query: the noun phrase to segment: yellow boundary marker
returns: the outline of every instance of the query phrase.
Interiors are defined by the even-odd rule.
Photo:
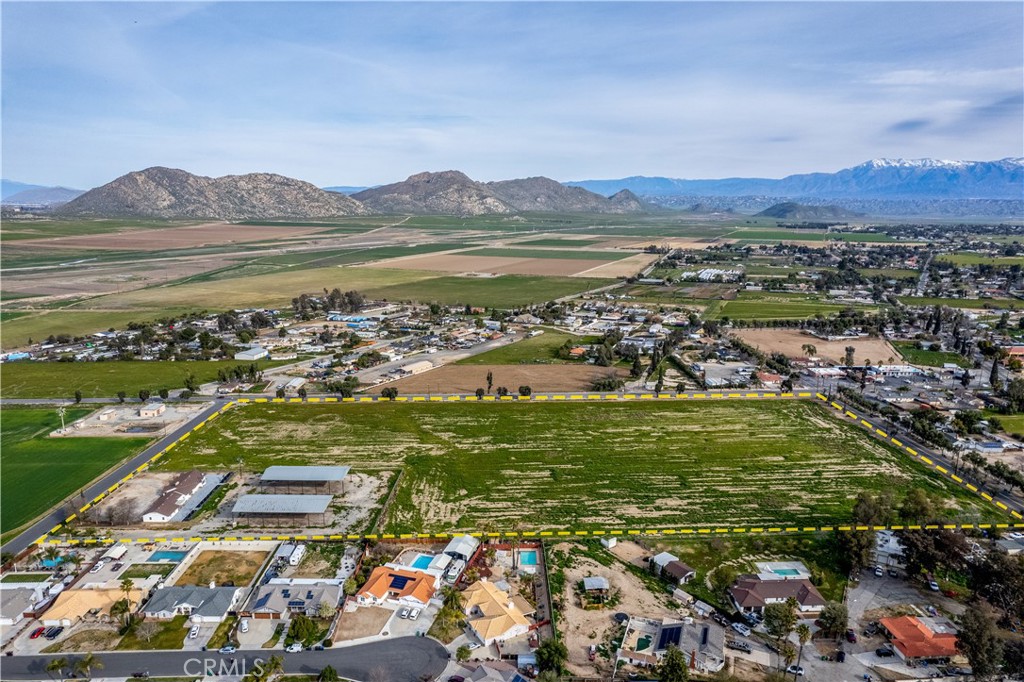
[[[260,403],[321,403],[321,398],[292,399],[241,398],[226,403],[218,410],[191,428],[139,466],[36,540],[35,544],[61,544],[65,542],[114,542],[109,539],[101,538],[78,540],[49,540],[62,528],[138,474],[144,471],[167,452],[237,404]],[[811,398],[811,392],[753,392],[745,393],[709,393],[641,394],[536,394],[529,396],[503,396],[501,401],[494,396],[485,396],[485,401],[499,402],[507,400],[520,401],[557,401],[616,400],[620,401],[674,399],[712,399],[719,400],[740,399]],[[741,526],[723,526],[712,529],[706,528],[656,529],[640,531],[611,530],[607,531],[538,531],[533,536],[523,532],[522,537],[550,536],[553,532],[560,535],[615,534],[636,534],[657,535],[664,534],[765,532],[764,528]],[[895,438],[889,438],[890,442],[943,475],[1017,519],[1024,520],[1024,515],[993,498],[990,494],[963,480]],[[888,439],[888,434],[820,393],[813,396],[865,428],[870,433]],[[395,402],[411,401],[409,396],[400,396],[394,399],[372,396],[342,397],[340,403]],[[443,402],[472,401],[477,400],[475,395],[453,395],[445,398]],[[442,402],[440,395],[436,397],[412,396],[412,402]],[[769,527],[766,532],[798,532],[800,527]],[[992,524],[967,524],[960,526],[949,524],[948,528],[989,528]],[[833,526],[802,526],[804,531],[834,530]],[[377,535],[346,535],[346,539],[376,539]],[[996,528],[1024,528],[1023,524],[994,524]],[[326,397],[323,402],[339,403],[338,397]],[[279,536],[280,539],[305,539],[305,536]],[[838,526],[841,531],[849,526]],[[512,536],[506,533],[494,536]],[[211,538],[217,542],[223,538]]]

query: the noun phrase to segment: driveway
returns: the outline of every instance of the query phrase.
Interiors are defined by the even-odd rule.
[[[278,625],[282,624],[287,628],[289,621],[285,619],[277,620],[247,618],[248,626],[248,632],[243,633],[240,628],[236,630],[236,637],[241,649],[257,649],[262,648],[263,644],[272,638]],[[281,637],[278,643],[277,649],[283,649],[284,637]]]
[[[397,609],[389,620],[385,628],[391,637],[420,636],[428,631],[439,608],[432,605],[422,610],[419,616],[416,620],[404,619],[400,618],[401,607]]]

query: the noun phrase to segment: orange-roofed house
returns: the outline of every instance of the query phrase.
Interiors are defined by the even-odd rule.
[[[420,571],[388,565],[376,567],[356,596],[358,604],[368,606],[390,603],[421,608],[426,606],[438,589],[438,578],[434,575]]]
[[[889,635],[894,649],[899,657],[909,662],[927,661],[936,663],[945,662],[958,655],[956,644],[956,629],[950,621],[942,618],[923,618],[907,616],[882,618],[879,623]]]
[[[525,613],[533,613],[533,609],[526,600],[517,595],[512,597],[492,583],[485,580],[481,580],[469,586],[462,594],[462,598],[468,618],[468,624],[483,644],[487,647],[495,641],[502,642],[528,632],[531,624]]]

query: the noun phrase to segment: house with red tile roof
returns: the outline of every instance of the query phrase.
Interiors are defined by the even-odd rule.
[[[956,646],[956,629],[951,622],[943,618],[922,618],[910,616],[881,618],[879,623],[888,635],[895,651],[900,658],[909,662],[927,661],[932,662],[947,662],[958,654]]]

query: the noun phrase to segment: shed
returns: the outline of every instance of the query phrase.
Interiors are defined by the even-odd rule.
[[[254,361],[269,357],[269,351],[261,347],[257,346],[236,352],[234,355],[234,360],[245,361]]]
[[[275,465],[267,468],[260,477],[260,486],[272,487],[276,491],[284,490],[289,492],[294,488],[298,488],[300,492],[310,489],[332,491],[336,483],[340,486],[351,469],[347,466],[281,466]]]
[[[333,495],[286,495],[264,494],[247,494],[239,497],[231,512],[238,516],[250,516],[259,517],[270,522],[289,523],[302,523],[311,516],[320,515],[319,521],[324,522],[323,517],[333,499]]]
[[[444,553],[455,559],[460,559],[468,563],[473,556],[480,543],[478,539],[468,535],[461,535],[452,539],[444,549]]]

